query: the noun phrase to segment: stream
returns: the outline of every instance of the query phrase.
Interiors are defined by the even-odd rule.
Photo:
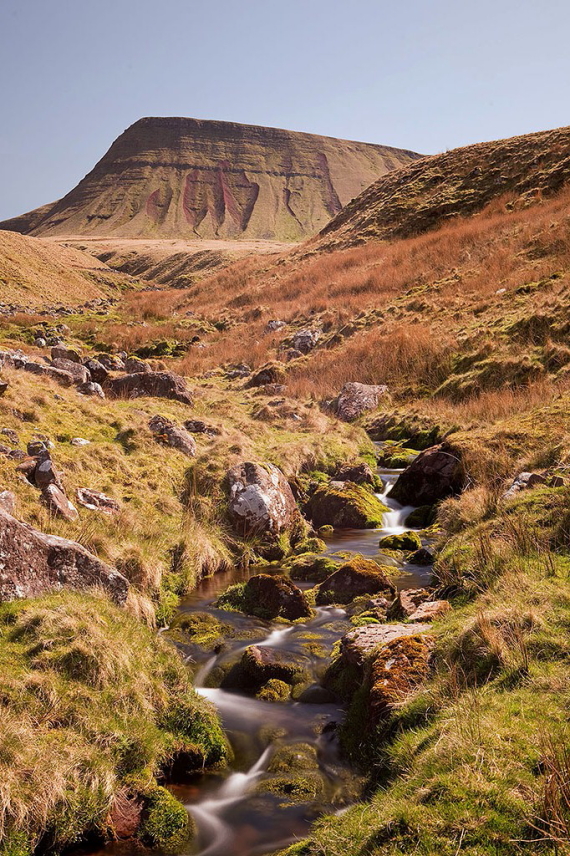
[[[358,799],[362,784],[357,773],[341,758],[336,731],[344,716],[343,708],[328,697],[319,682],[329,662],[332,646],[352,627],[344,609],[333,607],[318,607],[315,615],[304,623],[285,625],[281,622],[266,622],[241,614],[215,608],[216,597],[231,584],[242,581],[260,571],[258,567],[248,572],[236,569],[204,580],[180,606],[181,614],[207,613],[233,629],[236,638],[229,638],[220,654],[201,650],[196,646],[181,646],[196,672],[194,681],[197,690],[216,705],[234,753],[233,759],[226,771],[197,774],[181,785],[169,786],[173,793],[184,803],[196,822],[198,834],[191,856],[255,856],[274,852],[307,835],[312,822],[323,812],[338,812]],[[313,684],[311,693],[303,693],[300,701],[266,702],[241,693],[208,686],[216,672],[239,659],[240,651],[253,644],[310,656]],[[400,471],[378,469],[386,488],[378,497],[391,509],[384,516],[382,529],[372,530],[341,530],[326,538],[328,556],[343,551],[379,558],[379,537],[405,531],[404,521],[413,507],[403,508],[389,498],[389,491]],[[294,759],[308,756],[312,766],[311,777],[318,777],[318,794],[304,800],[295,795],[289,799],[267,787],[280,774],[294,775]],[[393,582],[401,589],[414,588],[427,584],[431,569],[407,564]],[[303,589],[314,584],[295,583]],[[385,564],[396,564],[386,557]]]

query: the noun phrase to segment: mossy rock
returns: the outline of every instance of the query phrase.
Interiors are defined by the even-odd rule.
[[[318,763],[317,750],[315,746],[308,743],[298,742],[300,743],[284,744],[276,747],[275,752],[270,761],[268,767],[268,772],[276,774],[278,773],[301,772],[318,769]]]
[[[421,547],[421,538],[417,532],[409,531],[402,532],[404,533],[386,536],[380,539],[379,545],[380,549],[395,550],[400,550],[406,552],[415,551]]]
[[[291,687],[283,681],[276,679],[270,679],[267,683],[263,685],[256,695],[259,700],[275,702],[288,700],[290,697]]]
[[[299,555],[307,553],[323,553],[326,549],[326,543],[321,538],[315,537],[309,537],[298,545],[294,550],[294,555]]]
[[[311,662],[308,657],[295,653],[266,646],[258,646],[254,645],[247,648],[238,662],[234,664],[224,676],[220,686],[225,689],[237,689],[255,695],[270,681],[275,680],[286,684],[290,687],[300,684],[306,684],[310,679],[310,670]]]
[[[386,575],[394,570],[393,569],[380,566],[374,561],[361,556],[357,556],[341,566],[329,577],[319,584],[316,595],[316,603],[321,605],[334,603],[345,604],[350,602],[357,597],[368,594],[374,594],[384,591],[394,592],[394,587]]]
[[[332,481],[325,485],[320,485],[313,493],[307,505],[306,510],[315,526],[330,525],[337,529],[348,528],[366,529],[371,528],[377,528],[382,525],[383,515],[388,509],[376,496],[363,487],[350,482],[338,482]]]
[[[328,577],[339,567],[339,563],[328,557],[316,555],[312,553],[306,553],[296,558],[289,560],[286,566],[292,579],[302,581],[311,581],[319,583]]]
[[[324,783],[322,777],[317,773],[297,776],[275,776],[261,781],[256,788],[256,793],[260,795],[268,794],[284,799],[284,807],[292,804],[305,803],[312,803],[324,794]]]
[[[292,621],[302,618],[311,617],[312,611],[304,594],[289,580],[281,575],[258,574],[250,578],[246,583],[230,586],[218,599],[217,604],[219,608],[239,611],[266,620],[270,620],[279,617]]]
[[[228,624],[223,624],[209,613],[179,613],[171,624],[171,631],[187,637],[190,642],[205,650],[212,650],[222,644],[224,640],[233,636],[232,628]]]
[[[320,527],[319,527],[318,531],[319,535],[324,536],[329,536],[334,534],[334,527],[331,525],[326,524]]]
[[[162,787],[157,787],[145,795],[145,816],[141,825],[140,838],[146,844],[152,847],[158,847],[170,852],[176,852],[182,847],[194,836],[195,830],[193,821],[183,805],[168,791]]]
[[[404,525],[412,529],[423,529],[432,525],[435,521],[437,514],[436,506],[430,505],[424,505],[416,508],[407,516],[404,522]]]

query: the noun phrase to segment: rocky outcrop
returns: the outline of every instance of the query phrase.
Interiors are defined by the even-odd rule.
[[[103,588],[116,603],[124,604],[127,597],[129,584],[126,578],[75,542],[59,537],[45,534],[16,519],[0,504],[0,601],[39,596],[47,592],[68,588],[83,590],[95,587]]]
[[[253,388],[276,384],[281,384],[285,380],[286,376],[283,366],[277,363],[268,363],[255,372],[245,386],[248,388]]]
[[[421,625],[395,624],[382,625],[380,623],[357,628],[345,635],[341,641],[341,657],[348,664],[360,667],[374,652],[391,642],[409,636],[415,636],[430,630],[430,624]]]
[[[390,497],[403,505],[431,505],[438,501],[459,493],[464,487],[467,482],[461,455],[448,441],[424,450],[401,474],[390,492]]]
[[[57,369],[63,370],[71,374],[76,384],[85,384],[91,382],[91,376],[89,370],[78,362],[63,358],[57,358],[52,360],[52,366]]]
[[[184,378],[172,372],[137,372],[113,379],[108,384],[107,389],[112,396],[133,399],[143,396],[158,397],[179,401],[189,405],[193,404],[193,398]]]
[[[78,234],[118,235],[127,237],[232,239],[240,238],[294,241],[314,235],[348,202],[378,177],[418,157],[415,153],[388,147],[252,125],[174,117],[162,118],[143,118],[128,128],[78,186],[56,203],[1,224],[1,228],[37,235]]]
[[[385,385],[369,385],[356,382],[351,382],[344,385],[334,405],[334,409],[339,419],[348,422],[354,421],[364,413],[375,409],[378,405],[381,398],[387,394],[389,388]]]
[[[528,472],[521,472],[516,477],[506,492],[502,496],[503,501],[513,498],[519,492],[533,487],[539,485],[543,485],[547,483],[547,479],[542,473]]]
[[[329,524],[335,528],[376,528],[381,526],[383,515],[388,509],[370,492],[366,488],[348,481],[332,481],[327,484],[320,485],[313,493],[304,509],[316,528]]]
[[[386,570],[381,567],[373,560],[362,557],[355,557],[344,564],[321,583],[317,586],[316,602],[320,604],[339,603],[345,604],[360,596],[368,594],[376,594],[383,591],[395,592],[393,585],[386,576]]]
[[[251,462],[245,462],[231,468],[227,475],[229,493],[228,512],[235,529],[241,534],[257,534],[267,532],[275,535],[294,526],[299,518],[299,513],[290,487],[282,472],[272,464],[262,464]]]

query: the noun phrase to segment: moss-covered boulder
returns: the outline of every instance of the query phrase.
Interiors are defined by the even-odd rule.
[[[238,689],[255,695],[272,680],[286,683],[289,687],[308,682],[310,675],[310,659],[301,655],[268,646],[260,646],[252,645],[245,650],[239,662],[234,665],[222,680],[221,687],[225,689]]]
[[[245,584],[238,584],[231,587],[219,597],[217,604],[220,608],[231,608],[264,619],[269,620],[279,617],[292,621],[302,618],[306,618],[312,615],[311,609],[303,592],[288,579],[281,575],[260,574],[250,578]]]
[[[386,574],[392,570],[378,565],[375,561],[360,556],[356,557],[342,565],[330,576],[317,587],[316,600],[317,604],[348,603],[358,596],[369,594],[374,594],[384,591],[394,593],[395,589]]]
[[[302,581],[311,581],[319,583],[327,578],[339,567],[339,563],[329,557],[306,553],[288,561],[286,567],[292,579]]]
[[[331,525],[335,528],[353,528],[364,529],[381,527],[383,515],[388,509],[377,497],[362,486],[349,482],[332,481],[327,484],[318,486],[310,498],[305,509],[316,528],[326,525]]]
[[[380,549],[397,550],[408,552],[418,550],[421,546],[421,539],[417,532],[411,531],[406,531],[402,533],[386,536],[380,539],[379,544]]]
[[[184,806],[167,790],[162,787],[156,787],[145,795],[143,817],[138,836],[144,844],[169,852],[178,852],[193,837],[195,830],[194,823]]]
[[[416,508],[407,516],[404,522],[404,525],[413,529],[423,529],[432,525],[435,521],[437,513],[435,506],[431,505],[424,505]]]
[[[175,641],[184,641],[198,646],[204,650],[211,651],[222,645],[225,639],[233,637],[234,633],[230,625],[221,622],[210,613],[195,612],[191,613],[179,613],[172,622],[168,634]]]
[[[290,685],[278,679],[273,678],[266,682],[256,694],[257,698],[264,701],[276,702],[281,701],[287,701],[290,697],[291,689]]]

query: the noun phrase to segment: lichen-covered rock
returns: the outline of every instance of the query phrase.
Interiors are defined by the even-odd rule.
[[[52,365],[53,367],[67,372],[73,376],[75,383],[80,384],[90,383],[91,379],[91,375],[88,369],[80,363],[81,362],[62,358],[57,358],[52,360]]]
[[[50,512],[53,516],[60,517],[68,521],[75,521],[79,516],[76,508],[67,497],[63,489],[55,483],[50,483],[42,490],[41,499]]]
[[[421,546],[421,539],[417,532],[411,531],[406,531],[402,533],[386,536],[380,539],[379,544],[380,549],[397,550],[405,551],[409,552],[414,550],[418,550]]]
[[[154,435],[157,441],[177,449],[189,457],[195,457],[197,445],[194,438],[189,431],[163,416],[155,415],[149,421],[149,428]]]
[[[269,363],[260,368],[250,379],[245,386],[248,388],[261,387],[270,384],[281,384],[285,381],[286,373],[283,365],[276,363]]]
[[[411,504],[418,505],[431,505],[438,501],[460,492],[466,484],[466,478],[463,464],[460,454],[448,441],[424,450],[404,471],[391,489],[390,497],[403,505]]]
[[[389,388],[385,385],[369,385],[356,382],[351,382],[344,385],[336,401],[335,408],[336,413],[339,419],[349,422],[359,418],[363,413],[374,409],[377,407],[381,397],[385,396]]]
[[[193,404],[193,398],[184,378],[172,372],[152,372],[138,372],[125,375],[111,380],[108,385],[108,390],[113,397],[135,398],[143,396],[160,397],[178,401],[189,405]]]
[[[431,658],[435,640],[430,636],[419,634],[395,638],[385,644],[380,650],[371,665],[370,690],[368,704],[370,720],[374,725],[385,719],[396,709],[408,700],[411,695],[428,677],[431,665]]]
[[[114,514],[120,510],[120,506],[118,502],[105,494],[88,488],[77,488],[76,493],[78,501],[82,506],[90,510],[97,511],[108,514]]]
[[[415,636],[430,630],[430,624],[419,625],[399,624],[372,624],[367,626],[357,628],[344,636],[341,641],[341,658],[347,664],[359,667],[378,649],[397,639],[409,636]]]
[[[150,372],[151,368],[149,364],[137,357],[133,356],[127,358],[124,367],[127,373],[131,373]]]
[[[428,566],[433,564],[435,560],[435,554],[429,547],[421,547],[408,557],[408,563],[423,566]]]
[[[301,354],[308,354],[316,345],[321,335],[321,331],[306,328],[298,331],[292,336],[291,345],[294,350],[301,352]]]
[[[275,702],[288,700],[290,697],[291,689],[290,685],[280,680],[274,678],[269,680],[256,694],[256,696],[259,700]]]
[[[95,354],[95,359],[105,367],[109,371],[124,371],[125,367],[124,361],[119,357],[115,355],[103,353]]]
[[[452,610],[451,604],[445,600],[437,600],[433,601],[427,601],[423,603],[409,616],[408,620],[412,623],[419,623],[432,621],[442,617]]]
[[[270,620],[279,617],[291,621],[312,616],[311,609],[302,591],[284,576],[276,575],[259,574],[251,577],[244,586],[243,593],[243,611],[261,618]]]
[[[386,568],[382,568],[373,560],[362,557],[355,557],[343,565],[320,584],[317,589],[316,600],[317,604],[341,603],[348,603],[356,597],[368,594],[374,594],[384,591],[395,592],[394,587],[386,575]]]
[[[227,475],[229,490],[228,512],[235,529],[243,535],[267,532],[277,535],[284,530],[290,530],[298,521],[300,516],[290,487],[282,472],[276,467],[270,464],[262,464],[250,462],[244,462],[231,468]]]
[[[107,380],[109,373],[108,369],[99,361],[95,359],[89,359],[84,362],[84,365],[90,373],[92,381],[101,385]]]
[[[81,362],[81,356],[78,351],[72,348],[69,348],[63,345],[56,345],[51,348],[51,357],[52,361],[59,359],[80,364]]]
[[[100,384],[92,381],[84,383],[78,385],[77,389],[81,394],[93,397],[97,397],[103,399],[105,398],[105,394]]]
[[[500,497],[504,500],[510,499],[522,490],[525,490],[533,487],[537,485],[542,485],[546,483],[547,479],[545,475],[541,473],[531,472],[521,472],[516,477],[506,492]]]
[[[21,367],[28,372],[55,380],[64,386],[71,386],[74,382],[74,378],[71,373],[53,366],[44,365],[34,362],[24,362]]]
[[[326,525],[331,525],[335,528],[376,528],[382,525],[383,514],[388,511],[387,507],[380,502],[377,497],[361,486],[348,481],[333,481],[316,487],[306,506],[306,512],[316,528]]]
[[[0,505],[0,601],[36,596],[62,588],[85,589],[96,587],[103,587],[115,602],[122,605],[127,597],[129,584],[125,577],[90,553],[78,543],[59,537],[42,533],[28,525],[17,520]]]

